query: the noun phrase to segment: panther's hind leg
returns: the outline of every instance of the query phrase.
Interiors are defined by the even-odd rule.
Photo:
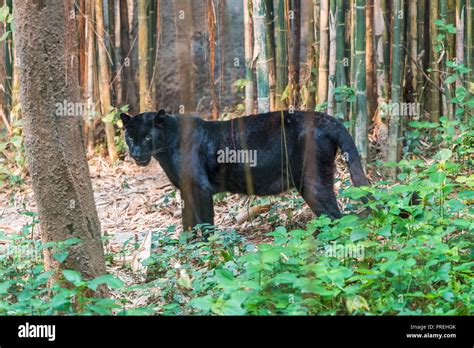
[[[306,202],[314,213],[318,216],[325,214],[332,220],[339,219],[342,215],[338,206],[336,197],[334,192],[330,186],[325,186],[311,185],[308,187],[303,187],[300,192]]]

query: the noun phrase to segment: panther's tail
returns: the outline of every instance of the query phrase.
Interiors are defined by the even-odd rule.
[[[354,142],[351,136],[345,127],[345,126],[338,122],[337,139],[337,143],[348,166],[349,171],[351,176],[351,180],[354,186],[368,186],[369,184],[362,167],[360,157]]]

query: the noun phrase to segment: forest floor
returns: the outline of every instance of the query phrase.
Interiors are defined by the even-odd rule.
[[[154,160],[146,167],[139,167],[129,160],[121,161],[111,167],[106,160],[96,156],[89,161],[92,183],[103,235],[107,237],[106,251],[110,253],[124,253],[126,245],[134,245],[141,242],[149,231],[165,231],[174,226],[176,238],[181,230],[181,213],[179,192],[169,181],[158,163]],[[234,230],[245,238],[248,242],[257,244],[271,239],[265,235],[280,224],[303,228],[314,216],[309,208],[295,192],[289,192],[278,196],[250,198],[242,195],[226,194],[215,197],[215,225],[224,230]],[[8,234],[17,233],[25,226],[32,223],[32,217],[28,213],[37,211],[30,179],[28,177],[25,183],[10,190],[4,188],[0,193],[0,230]],[[262,207],[253,219],[243,218],[254,205]],[[34,238],[39,239],[40,234],[39,227],[34,229]]]
[[[158,163],[154,160],[146,167],[139,167],[128,159],[111,166],[106,160],[100,157],[95,157],[89,160],[91,178],[98,212],[105,241],[108,271],[121,279],[128,285],[135,285],[144,281],[143,274],[132,272],[136,258],[143,246],[138,247],[149,233],[170,231],[177,239],[181,230],[181,213],[179,192],[169,181]],[[314,215],[300,196],[292,191],[277,196],[265,197],[247,197],[242,195],[228,194],[214,196],[215,223],[221,230],[228,231],[234,230],[246,239],[247,243],[258,244],[272,241],[272,237],[266,235],[277,226],[284,226],[288,229],[304,228]],[[33,222],[30,212],[37,212],[30,178],[25,183],[9,190],[2,189],[0,193],[0,231],[14,235]],[[131,292],[126,294],[114,293],[116,297],[127,297],[133,307],[149,303],[149,294]],[[336,178],[344,180],[336,180],[335,190],[339,191],[343,182],[347,181],[348,175],[347,169],[341,158],[337,158]],[[248,212],[255,206],[260,207],[253,218],[249,218]],[[33,229],[33,238],[37,240],[40,236],[39,225]],[[339,197],[338,201],[343,209],[348,200]]]

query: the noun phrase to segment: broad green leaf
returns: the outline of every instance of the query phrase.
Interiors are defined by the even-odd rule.
[[[67,280],[75,285],[78,285],[82,280],[81,275],[79,272],[72,270],[64,270],[63,273],[64,276],[66,280]]]

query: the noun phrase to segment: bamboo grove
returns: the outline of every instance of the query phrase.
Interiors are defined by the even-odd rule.
[[[199,1],[177,0],[77,0],[68,17],[76,22],[81,95],[88,111],[85,128],[89,150],[94,151],[100,143],[113,163],[120,152],[118,112],[126,107],[131,113],[162,108],[175,113],[198,114],[204,118],[215,119],[283,109],[306,109],[323,111],[348,122],[365,165],[377,158],[394,162],[401,158],[401,138],[412,120],[439,122],[441,116],[466,120],[473,115],[473,106],[469,105],[461,112],[455,112],[461,91],[473,94],[474,26],[474,0],[350,0],[203,0]],[[5,0],[0,10],[0,18],[3,22],[0,77],[3,88],[2,122],[0,136],[13,134],[22,112],[18,102],[18,82],[11,0]],[[370,143],[377,143],[377,154],[370,150]]]

